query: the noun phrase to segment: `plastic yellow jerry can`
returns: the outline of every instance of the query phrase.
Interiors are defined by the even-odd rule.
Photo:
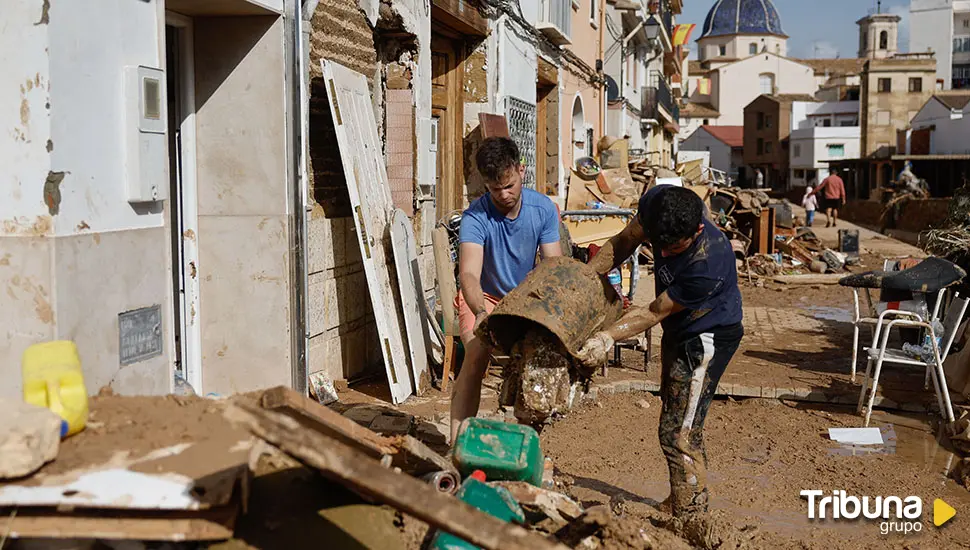
[[[61,433],[62,437],[75,434],[85,427],[88,414],[88,399],[76,345],[71,341],[61,340],[32,345],[24,353],[22,359],[23,387],[25,401],[31,404],[49,408],[63,419]]]

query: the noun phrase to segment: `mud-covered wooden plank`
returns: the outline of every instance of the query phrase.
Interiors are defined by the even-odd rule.
[[[419,476],[430,473],[441,471],[458,472],[453,463],[442,456],[414,437],[409,435],[392,437],[392,445],[400,451],[392,456],[393,465],[412,475]]]
[[[309,466],[317,469],[325,476],[364,496],[393,507],[485,549],[504,550],[565,550],[565,547],[516,525],[506,523],[476,509],[452,496],[440,493],[429,485],[407,475],[382,467],[380,463],[347,444],[316,431],[300,429],[302,425],[292,417],[269,410],[257,408],[239,401],[225,412],[229,420],[247,427],[253,433]]]
[[[397,452],[390,440],[358,424],[352,420],[289,388],[281,386],[264,391],[261,400],[261,406],[266,409],[283,413],[293,418],[305,427],[336,439],[356,449],[373,458],[379,459],[384,455]]]
[[[837,274],[816,274],[794,275],[778,275],[773,278],[775,282],[786,284],[816,284],[820,285],[827,284],[838,284],[840,279],[846,276],[845,274]]]
[[[15,514],[12,510],[0,508],[3,518],[0,522],[0,529],[12,538],[91,539],[176,541],[217,541],[231,538],[240,508],[239,501],[213,509],[188,512],[123,511],[115,510],[77,510],[70,512],[59,512],[52,508],[18,508]]]

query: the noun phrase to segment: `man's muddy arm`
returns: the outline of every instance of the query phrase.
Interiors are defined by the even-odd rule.
[[[658,324],[667,317],[683,310],[683,306],[676,303],[664,292],[646,307],[638,307],[632,308],[625,314],[610,328],[606,332],[615,341],[622,341],[637,335]]]
[[[604,275],[620,265],[631,256],[639,245],[645,241],[645,234],[638,219],[633,219],[622,231],[613,237],[601,248],[589,263],[599,274]]]
[[[484,250],[481,245],[473,243],[462,243],[460,247],[459,264],[459,279],[462,295],[470,310],[477,315],[486,311],[484,293],[481,286],[481,277],[484,254]]]

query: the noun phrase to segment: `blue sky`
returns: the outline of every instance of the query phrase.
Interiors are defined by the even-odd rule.
[[[806,58],[856,57],[858,48],[858,26],[854,23],[876,7],[876,0],[772,0],[780,15],[783,29],[789,37],[788,52],[789,57]],[[692,35],[692,42],[699,38],[704,19],[716,0],[684,0],[684,11],[678,18],[678,23],[696,23],[697,27]],[[908,51],[908,0],[882,0],[883,13],[893,13],[901,16],[899,46],[900,51]],[[690,59],[697,59],[693,53]]]

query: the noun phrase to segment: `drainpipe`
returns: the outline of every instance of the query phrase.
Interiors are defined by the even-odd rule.
[[[308,281],[307,242],[308,184],[305,161],[307,148],[307,85],[308,72],[304,34],[304,6],[301,0],[291,0],[287,12],[289,16],[289,29],[285,41],[288,70],[286,76],[290,98],[290,130],[288,151],[291,164],[289,170],[290,229],[291,333],[291,386],[295,390],[306,394],[308,386],[308,335],[306,318]]]

